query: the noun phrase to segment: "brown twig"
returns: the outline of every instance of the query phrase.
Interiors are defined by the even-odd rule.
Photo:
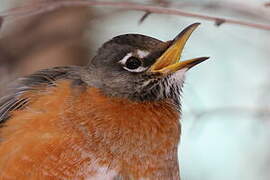
[[[71,0],[67,0],[63,1],[59,1],[44,3],[37,5],[36,4],[29,9],[29,7],[23,11],[21,7],[19,12],[15,10],[10,11],[10,10],[0,13],[3,18],[23,16],[30,16],[54,10],[61,7],[80,6],[99,7],[103,7],[107,6],[127,10],[131,10],[148,12],[152,13],[161,14],[176,15],[186,17],[191,17],[211,21],[215,22],[216,24],[220,24],[224,23],[233,24],[264,30],[270,30],[270,25],[266,24],[261,24],[231,19],[205,15],[201,14],[188,12],[177,9],[175,9],[168,7],[163,7],[138,3],[120,2],[113,2],[97,1],[79,0],[75,1]],[[217,23],[217,21],[222,23]]]
[[[201,10],[211,11],[212,12],[225,13],[228,15],[235,14],[238,18],[238,16],[242,16],[248,19],[252,19],[257,18],[260,20],[270,21],[269,15],[269,11],[261,6],[257,6],[252,3],[244,2],[246,3],[235,1],[199,1],[201,2],[193,1],[180,1],[182,2],[177,2],[171,3],[171,6],[178,8],[182,10],[185,8],[191,8],[194,10],[198,9]]]
[[[215,22],[215,25],[218,26],[219,26],[226,22],[224,19],[217,18]]]
[[[140,18],[139,23],[140,24],[142,24],[147,17],[151,14],[151,12],[147,12],[149,11],[145,12],[143,16]]]

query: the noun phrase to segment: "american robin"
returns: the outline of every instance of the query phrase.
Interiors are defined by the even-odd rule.
[[[0,118],[1,122],[0,137],[0,180],[41,180],[45,179],[74,180],[80,179],[95,180],[180,180],[179,171],[177,149],[180,137],[180,98],[185,72],[209,57],[202,57],[184,61],[179,60],[184,46],[189,37],[199,24],[198,22],[187,27],[173,40],[164,42],[154,38],[138,34],[126,34],[115,37],[104,44],[98,51],[97,55],[84,67],[73,66],[63,67],[57,67],[40,71],[19,80],[18,87],[11,93],[0,100]]]

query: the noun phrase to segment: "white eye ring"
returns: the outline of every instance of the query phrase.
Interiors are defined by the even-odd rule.
[[[135,69],[130,69],[126,67],[123,67],[124,69],[130,72],[142,72],[146,70],[147,68],[148,67],[143,67],[141,66]]]
[[[133,53],[128,53],[123,59],[118,62],[121,64],[122,64],[123,68],[128,71],[131,72],[139,72],[137,73],[145,71],[147,68],[148,67],[139,66],[138,68],[134,69],[130,69],[126,67],[126,64],[127,60],[133,56]]]
[[[125,56],[124,57],[124,58],[119,61],[120,64],[125,65],[127,60],[134,55],[132,54],[134,53],[129,53]]]

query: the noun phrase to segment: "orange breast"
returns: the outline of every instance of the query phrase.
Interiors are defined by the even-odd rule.
[[[0,145],[0,179],[93,179],[112,179],[116,177],[126,179],[138,179],[142,178],[157,179],[178,179],[179,175],[178,171],[177,148],[180,133],[179,118],[179,114],[174,107],[170,100],[166,100],[158,102],[132,102],[128,100],[104,96],[97,88],[79,87],[71,88],[69,81],[60,81],[57,87],[53,87],[44,92],[39,92],[31,96],[32,97],[30,105],[23,109],[12,112],[12,117],[6,122],[5,127],[1,129],[1,139],[3,139]]]

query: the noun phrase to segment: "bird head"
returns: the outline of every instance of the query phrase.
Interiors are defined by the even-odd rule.
[[[192,32],[198,27],[199,23],[195,23],[187,27],[172,40],[165,42],[159,40],[148,36],[137,34],[126,34],[115,37],[107,42],[99,49],[97,54],[90,62],[87,68],[91,76],[85,80],[89,84],[102,90],[106,95],[111,96],[129,99],[135,101],[156,101],[168,98],[174,100],[174,102],[179,103],[179,99],[186,71],[209,58],[207,57],[201,57],[183,61],[180,58],[185,45]]]

